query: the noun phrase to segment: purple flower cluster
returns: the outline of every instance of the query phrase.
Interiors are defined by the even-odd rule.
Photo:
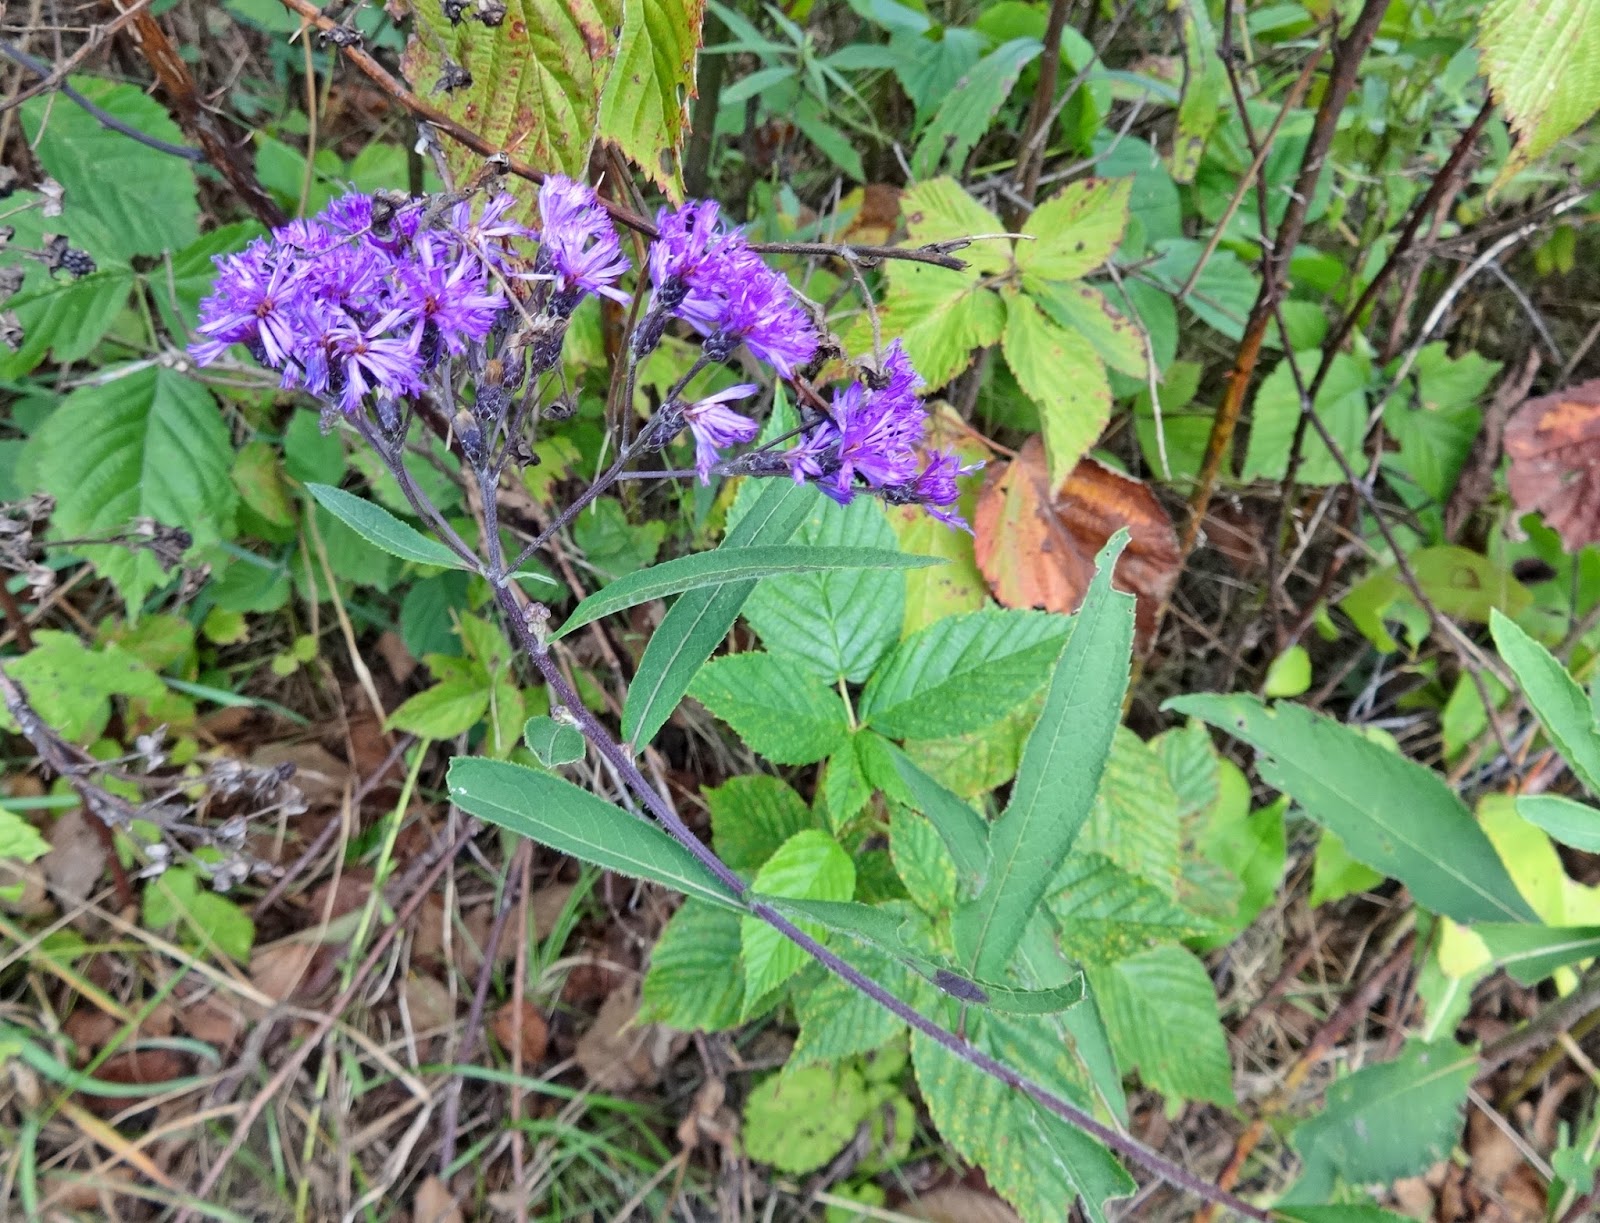
[[[653,292],[650,315],[661,321],[669,314],[686,321],[705,338],[705,350],[715,359],[726,359],[741,343],[755,357],[788,379],[817,354],[818,338],[815,326],[798,303],[784,275],[770,268],[750,246],[741,231],[723,227],[715,201],[692,201],[673,211],[663,210],[658,217],[659,234],[648,256]],[[657,326],[641,328],[644,352],[655,345],[660,334]]]
[[[200,364],[209,364],[233,344],[243,344],[262,365],[282,372],[283,387],[304,389],[350,413],[359,412],[369,390],[388,400],[423,392],[426,377],[447,354],[457,356],[485,340],[511,306],[510,295],[529,296],[532,305],[563,321],[587,292],[628,300],[615,285],[629,268],[613,228],[590,187],[553,177],[540,192],[541,227],[536,231],[511,220],[516,198],[506,192],[489,197],[475,215],[471,201],[462,201],[427,226],[424,200],[395,206],[358,193],[341,197],[313,219],[292,221],[235,255],[220,257],[214,291],[200,306],[199,340],[189,350]],[[538,243],[531,260],[522,253],[523,243]]]

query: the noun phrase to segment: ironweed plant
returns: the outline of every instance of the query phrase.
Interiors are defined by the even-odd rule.
[[[874,780],[923,809],[961,872],[964,899],[940,930],[894,906],[766,894],[705,844],[639,769],[634,753],[659,727],[723,637],[758,579],[788,573],[917,566],[933,560],[881,549],[788,544],[808,505],[794,494],[808,484],[842,508],[861,497],[920,508],[951,529],[968,529],[957,508],[958,478],[977,469],[924,444],[929,424],[920,377],[897,340],[862,363],[860,375],[824,400],[802,375],[824,349],[813,314],[710,200],[660,211],[638,287],[609,214],[589,186],[552,175],[538,189],[534,224],[522,224],[518,198],[502,190],[427,198],[352,193],[218,261],[214,292],[202,302],[193,358],[207,365],[235,345],[321,404],[324,429],[346,422],[366,440],[436,538],[428,539],[375,504],[328,485],[311,488],[323,505],[376,545],[409,559],[467,570],[486,581],[515,642],[552,692],[552,717],[528,728],[528,746],[552,768],[584,754],[563,741],[575,728],[650,816],[647,821],[555,775],[503,761],[457,757],[450,770],[451,797],[465,810],[596,864],[661,883],[770,931],[916,1034],[924,1083],[950,1065],[1016,1100],[1012,1130],[1038,1132],[1042,1151],[1074,1150],[1079,1166],[1060,1185],[1094,1204],[1133,1187],[1110,1150],[1207,1199],[1255,1219],[1268,1214],[1198,1178],[1104,1121],[1054,1070],[1008,1063],[1005,1026],[1071,1011],[1085,1000],[1083,974],[1055,948],[1042,900],[1092,802],[1127,684],[1133,607],[1108,581],[1121,536],[1109,548],[1054,674],[1007,813],[991,826],[892,748]],[[699,337],[699,354],[653,412],[621,439],[617,458],[512,559],[503,552],[496,502],[503,475],[526,460],[539,436],[572,414],[561,358],[573,310],[590,295],[629,309],[629,330],[613,375],[614,402],[632,404],[639,368],[673,326]],[[620,478],[743,477],[767,482],[721,548],[638,571],[591,595],[555,630],[551,609],[523,591],[524,564]],[[551,641],[578,626],[645,600],[681,595],[652,639],[630,692],[620,739],[588,709],[552,657]],[[404,460],[409,435],[422,417],[443,424],[458,446],[483,511],[481,556],[430,500]],[[698,377],[743,355],[795,389],[799,423],[768,431],[747,411],[762,389],[752,381],[697,395]],[[661,451],[687,430],[693,441],[693,468],[637,473],[629,466]],[[1065,635],[1050,633],[1040,659],[1053,662]],[[1053,803],[1066,818],[1036,818]]]

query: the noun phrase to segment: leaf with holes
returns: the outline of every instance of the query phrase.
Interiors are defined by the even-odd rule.
[[[412,12],[422,28],[410,38],[400,66],[415,92],[495,147],[528,164],[579,179],[586,178],[590,152],[600,128],[601,93],[616,50],[612,34],[624,17],[620,0],[508,0],[506,18],[493,27],[469,19],[452,26],[439,4],[417,4]],[[482,156],[448,140],[444,145],[451,168],[464,179],[482,167]],[[470,71],[472,84],[445,94],[436,92],[448,60]]]
[[[601,96],[599,120],[601,138],[613,141],[659,188],[676,198],[683,197],[680,158],[688,118],[687,99],[695,94],[695,72],[705,0],[635,0],[623,4],[623,21],[614,64]]]

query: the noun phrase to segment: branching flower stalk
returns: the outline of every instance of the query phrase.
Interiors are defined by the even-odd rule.
[[[638,370],[673,326],[700,338],[700,354],[600,476],[554,516],[508,565],[499,535],[497,497],[501,477],[531,443],[525,428],[564,414],[544,412],[540,396],[559,375],[563,343],[573,311],[587,295],[632,301],[620,285],[629,267],[611,220],[589,187],[552,175],[539,187],[536,225],[521,224],[512,195],[492,192],[483,201],[351,195],[335,201],[316,219],[291,222],[237,255],[220,258],[216,292],[203,303],[195,358],[205,365],[238,343],[291,387],[319,400],[326,425],[347,419],[374,449],[412,508],[454,555],[486,581],[518,648],[549,686],[554,713],[571,721],[655,820],[719,882],[728,900],[947,1051],[1174,1185],[1246,1217],[1266,1220],[1269,1214],[1205,1181],[928,1018],[757,898],[648,781],[627,748],[587,709],[552,657],[546,631],[551,611],[516,585],[519,568],[600,495],[625,476],[672,478],[677,472],[628,472],[630,464],[690,434],[695,479],[737,475],[808,482],[842,506],[863,495],[922,508],[961,530],[956,479],[969,471],[953,454],[923,449],[928,420],[919,392],[923,383],[898,343],[782,437],[750,449],[762,426],[740,408],[761,391],[752,381],[691,394],[699,376],[744,354],[783,379],[796,378],[820,351],[815,327],[784,279],[708,201],[660,212],[647,258],[648,301],[636,316],[613,387],[631,411]],[[482,557],[454,530],[405,468],[404,442],[422,401],[449,408],[452,431],[482,503]]]

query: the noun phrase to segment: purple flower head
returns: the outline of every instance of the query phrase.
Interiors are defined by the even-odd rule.
[[[534,239],[537,235],[530,229],[509,219],[508,214],[516,205],[516,198],[509,193],[501,192],[488,199],[475,219],[472,214],[472,200],[464,200],[454,206],[450,214],[450,228],[455,237],[487,265],[501,271],[506,271],[513,242]]]
[[[923,469],[910,481],[886,490],[885,499],[891,504],[914,504],[923,506],[931,516],[953,527],[971,532],[971,528],[959,514],[948,508],[954,506],[960,497],[956,478],[974,473],[982,468],[982,462],[962,466],[955,454],[936,450],[929,452]]]
[[[741,341],[756,359],[772,365],[782,377],[792,377],[796,368],[809,362],[815,354],[819,341],[811,321],[798,304],[785,277],[769,268],[758,256],[746,251],[742,257],[727,260],[719,270],[720,308],[708,329],[707,350],[715,351],[725,344],[729,352]]]
[[[348,414],[359,413],[365,394],[370,390],[379,390],[389,395],[414,394],[423,391],[422,364],[419,350],[421,327],[414,327],[405,336],[390,333],[406,320],[405,312],[396,310],[366,327],[348,321],[334,325],[328,333],[328,391],[338,395],[341,409]]]
[[[206,338],[191,345],[190,352],[201,365],[210,364],[235,342],[247,345],[262,364],[276,369],[283,365],[295,343],[293,314],[296,302],[303,291],[294,259],[258,238],[239,254],[215,257],[218,274],[213,292],[201,303],[198,333]]]
[[[611,221],[591,187],[560,175],[552,175],[540,187],[538,202],[541,219],[540,248],[534,271],[554,277],[555,289],[551,303],[552,312],[565,318],[587,292],[626,303],[630,297],[616,285],[630,267]]]
[[[831,411],[839,433],[837,473],[834,478],[840,489],[849,487],[858,474],[873,489],[904,483],[917,475],[917,449],[926,427],[926,414],[914,391],[908,391],[905,379],[897,379],[882,390],[872,391],[855,382],[834,397]]]
[[[438,342],[450,353],[461,355],[471,342],[484,340],[507,305],[506,297],[489,287],[483,263],[470,252],[460,249],[434,235],[426,235],[415,247],[416,260],[401,266],[400,280],[406,296],[428,327],[436,329]]]
[[[648,259],[655,304],[670,310],[678,310],[699,280],[706,263],[721,246],[736,238],[742,246],[742,236],[724,234],[717,203],[713,201],[689,201],[676,210],[662,209],[658,214],[658,235],[649,252]],[[695,303],[703,308],[705,302]]]
[[[758,423],[724,406],[731,401],[747,398],[760,390],[756,384],[739,384],[706,397],[684,408],[683,413],[695,441],[696,453],[695,467],[701,484],[708,484],[711,469],[720,460],[722,448],[752,441],[760,431]]]

